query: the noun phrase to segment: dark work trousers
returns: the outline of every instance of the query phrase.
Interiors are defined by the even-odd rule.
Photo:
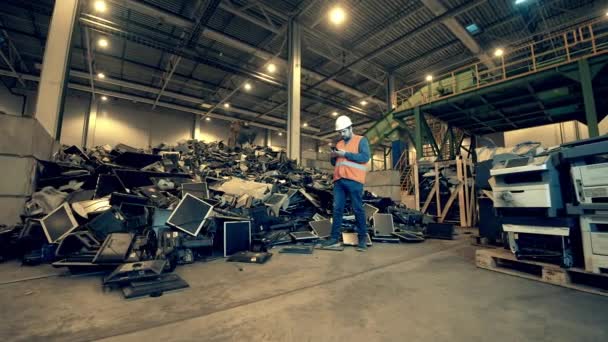
[[[363,206],[362,198],[363,194],[363,184],[349,179],[342,178],[334,182],[334,186],[333,193],[334,197],[333,208],[333,220],[331,238],[334,239],[339,239],[341,236],[341,227],[343,220],[344,209],[347,197],[348,195],[350,197],[356,220],[357,231],[359,236],[359,241],[366,241],[367,237],[367,228]]]

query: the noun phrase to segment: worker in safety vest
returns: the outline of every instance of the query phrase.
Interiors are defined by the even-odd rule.
[[[353,134],[352,122],[348,116],[340,116],[336,121],[335,130],[340,133],[341,139],[337,144],[331,155],[331,163],[335,166],[333,179],[334,184],[333,220],[331,238],[324,243],[325,246],[340,246],[339,239],[341,235],[341,229],[345,204],[347,196],[350,197],[352,206],[355,214],[358,237],[358,242],[357,251],[365,251],[367,248],[366,242],[367,238],[367,226],[362,202],[363,190],[366,174],[366,165],[370,158],[370,150],[368,142],[365,137]]]

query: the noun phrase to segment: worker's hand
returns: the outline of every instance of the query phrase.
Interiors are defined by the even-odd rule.
[[[345,155],[346,151],[342,150],[338,150],[340,149],[333,151],[332,152],[332,157],[345,157]]]

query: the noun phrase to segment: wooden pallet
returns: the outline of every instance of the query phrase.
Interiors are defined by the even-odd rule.
[[[543,282],[550,284],[604,296],[608,296],[608,274],[601,274],[591,273],[579,268],[574,268],[564,269],[557,265],[528,260],[519,260],[509,251],[502,249],[478,249],[476,252],[476,263],[477,267],[502,273]]]

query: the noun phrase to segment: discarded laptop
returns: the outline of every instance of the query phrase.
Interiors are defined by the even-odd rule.
[[[183,289],[189,287],[189,284],[176,274],[172,273],[168,274],[162,274],[157,278],[148,280],[134,281],[121,289],[125,298],[130,299],[147,296],[158,297],[168,292]]]
[[[373,222],[373,234],[371,238],[373,242],[388,243],[399,243],[400,241],[399,237],[394,236],[393,233],[395,230],[393,220],[393,216],[390,214],[383,214],[375,213],[372,218]]]
[[[298,231],[294,232],[291,232],[290,235],[296,242],[302,242],[315,240],[319,238],[313,231]]]
[[[358,235],[359,234],[355,232],[353,233],[348,232],[344,232],[342,233],[343,245],[346,246],[358,246],[359,240]],[[369,234],[366,234],[367,237],[366,241],[366,245],[368,246],[372,246],[372,242],[371,238]]]
[[[425,241],[424,235],[422,234],[423,233],[404,230],[396,230],[392,235],[398,238],[402,241],[407,242],[421,242]]]
[[[323,219],[323,220],[314,221],[310,221],[309,224],[311,228],[314,232],[319,238],[328,238],[331,234],[332,228],[332,224],[331,220],[327,219]]]
[[[428,223],[425,230],[424,235],[426,238],[441,239],[445,239],[450,240],[454,239],[454,224],[436,223]]]
[[[264,252],[260,252],[242,251],[234,254],[228,257],[227,261],[232,262],[253,263],[262,264],[266,263],[272,257],[273,253]]]
[[[286,254],[313,254],[314,246],[290,246],[288,247],[283,247],[279,252],[279,253]]]

